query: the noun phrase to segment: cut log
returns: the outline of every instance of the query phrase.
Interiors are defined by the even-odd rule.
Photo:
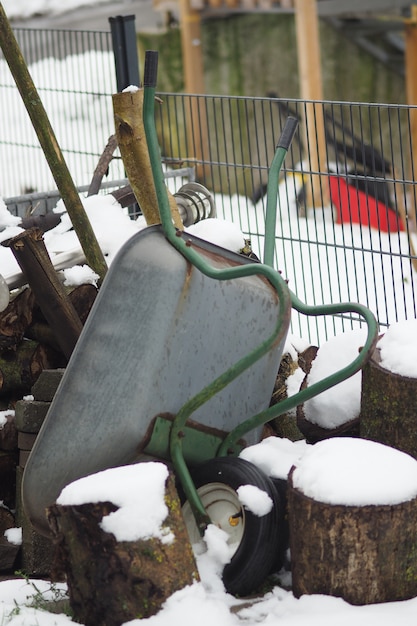
[[[104,532],[100,526],[103,517],[116,510],[116,506],[109,502],[71,506],[54,505],[48,508],[48,520],[58,546],[58,562],[67,577],[71,605],[75,620],[89,626],[117,626],[135,618],[146,618],[156,613],[171,594],[198,579],[194,558],[182,517],[180,504],[172,475],[166,482],[165,500],[169,513],[164,523],[176,537],[172,543],[163,543],[155,537],[134,541],[118,542],[113,534]]]
[[[394,505],[347,506],[323,503],[306,496],[294,487],[292,481],[293,469],[289,476],[288,503],[293,592],[296,597],[306,594],[323,594],[341,597],[352,604],[357,605],[404,600],[417,596],[417,499]]]
[[[5,396],[11,394],[16,398],[18,398],[25,394],[29,394],[32,386],[44,369],[53,369],[57,367],[62,367],[62,363],[60,364],[62,357],[52,349],[31,340],[23,340],[17,347],[15,351],[5,351],[0,354],[0,396]]]
[[[26,329],[25,336],[49,347],[61,353],[62,351],[55,332],[48,326],[42,313],[38,307],[35,307],[33,313],[33,320],[29,327]],[[81,325],[85,323],[92,306],[98,293],[98,288],[91,284],[84,284],[74,288],[68,293],[69,301],[78,315]],[[61,362],[58,367],[65,367],[67,359]]]
[[[75,346],[82,328],[81,322],[76,312],[56,274],[43,240],[42,233],[39,229],[34,228],[23,232],[3,244],[9,246],[17,260],[31,287],[37,301],[45,317],[55,334],[58,342],[65,356],[69,358]]]
[[[361,400],[360,433],[361,437],[369,439],[383,443],[407,453],[417,459],[417,408],[416,404],[417,388],[417,379],[396,374],[386,369],[380,365],[380,355],[378,347],[362,371],[362,389]]]
[[[17,345],[23,338],[27,328],[32,321],[33,311],[35,300],[33,293],[30,289],[25,288],[16,295],[10,302],[6,309],[0,315],[0,349],[11,348]]]
[[[77,314],[82,324],[84,324],[86,320],[98,293],[98,288],[92,284],[83,284],[71,289],[69,293],[69,299]]]

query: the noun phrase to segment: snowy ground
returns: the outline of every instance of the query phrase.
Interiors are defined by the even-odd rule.
[[[202,569],[206,572],[201,581],[173,595],[158,615],[146,620],[134,620],[131,625],[148,624],[152,626],[193,626],[197,615],[200,626],[211,626],[215,623],[225,626],[254,626],[261,623],[267,626],[340,626],[391,626],[395,620],[402,626],[415,626],[417,611],[417,598],[401,602],[360,607],[351,606],[341,599],[324,596],[305,596],[297,600],[291,592],[277,586],[265,596],[254,599],[250,606],[225,593],[215,566]],[[38,581],[13,580],[0,583],[0,623],[15,626],[63,626],[74,622],[64,614],[50,614],[42,609],[43,601],[65,594],[65,585],[51,587],[48,582]],[[108,199],[91,199],[86,205],[93,226],[110,263],[125,239],[137,230],[139,224],[130,220],[117,204]],[[399,484],[405,489],[404,498],[415,497],[416,491],[415,462],[404,456],[386,456],[368,448],[365,452],[377,461],[376,466],[385,471],[384,479],[380,473],[370,475],[372,493],[379,493],[382,485],[383,496],[390,499]],[[293,463],[300,463],[300,476],[303,469],[310,480],[318,466],[302,462],[306,445],[269,441],[245,451],[245,457],[262,466],[269,472],[284,476]],[[387,367],[414,376],[412,346],[417,338],[416,326],[398,324],[380,348],[386,349]],[[61,12],[64,3],[55,0],[6,0],[2,3],[10,17],[20,17],[35,13]],[[76,249],[78,244],[66,218],[63,223],[44,237],[52,258],[60,253]],[[329,394],[326,401],[329,406],[343,407],[348,412],[356,410],[361,379],[356,377],[336,392],[336,397]],[[139,469],[125,480],[132,480],[134,487],[126,490],[127,494],[142,494],[140,506],[137,499],[133,504],[136,512],[144,513],[151,476],[148,472],[144,485]],[[333,356],[325,360],[340,367],[341,342],[346,341],[354,348],[363,340],[360,334],[353,331],[352,336],[339,338],[327,348]],[[0,201],[0,216],[1,240],[19,232],[18,220],[13,220]],[[406,276],[399,260],[395,263],[392,284],[406,284],[408,298],[412,299],[415,277],[407,271]],[[8,249],[0,248],[0,270],[5,277],[18,273],[19,269]],[[73,284],[95,279],[88,267],[66,270],[66,280]],[[367,285],[351,283],[346,269],[346,290],[337,301],[353,293],[360,302]],[[364,491],[363,473],[358,475],[350,474],[354,497],[369,499],[369,493]],[[374,268],[365,258],[361,258],[368,277],[380,281],[383,275],[383,267]],[[225,225],[222,233],[225,244],[232,242],[235,249],[239,235],[235,230]],[[103,490],[100,496],[108,498],[111,483],[98,476],[93,491]],[[346,439],[343,444],[343,455],[338,454],[338,463],[358,453]],[[335,288],[330,277],[322,295],[324,301],[334,301]],[[91,499],[91,493],[84,491],[85,484],[72,487],[73,497]],[[286,268],[286,274],[294,285],[301,268],[295,264]],[[285,233],[301,227],[289,220],[279,226]],[[332,469],[337,467],[336,459],[331,453],[321,456]],[[65,10],[88,3],[81,0],[68,0],[64,6]],[[308,302],[314,285],[309,285],[301,296]],[[280,258],[293,258],[295,253],[279,249]],[[321,469],[318,474],[333,477],[340,488],[337,472],[328,474]],[[384,293],[380,297],[387,297],[387,307],[393,306],[393,297]],[[9,536],[10,541],[19,541],[18,532]],[[336,230],[332,233],[336,240],[343,235]],[[387,480],[394,482],[391,491],[387,489]],[[406,246],[407,242],[401,238],[396,245]],[[328,495],[334,484],[324,487]],[[309,232],[309,224],[307,219],[304,228]],[[350,267],[343,258],[342,267]],[[294,390],[301,380],[294,380]],[[377,236],[370,231],[369,239]],[[253,219],[258,221],[254,208]],[[236,200],[230,200],[231,208]],[[380,245],[389,245],[387,240]],[[323,376],[322,370],[316,375]]]
[[[66,0],[65,4],[57,0],[30,0],[30,2],[23,0],[3,0],[2,4],[9,18],[27,18],[36,15],[42,15],[55,14],[69,11],[81,7],[89,5],[104,5],[111,1],[101,0]]]

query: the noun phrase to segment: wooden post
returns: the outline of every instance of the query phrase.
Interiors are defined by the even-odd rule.
[[[411,6],[411,15],[409,19],[405,20],[405,63],[407,103],[412,107],[417,106],[417,5]],[[409,194],[408,202],[411,204],[407,207],[405,200],[406,195],[403,188],[403,193],[398,194],[400,201],[400,214],[405,226],[406,226],[411,255],[415,256],[415,247],[411,236],[415,235],[417,226],[417,207],[415,206],[413,194]],[[409,176],[411,181],[417,174],[417,108],[409,108],[410,121],[411,143],[411,151],[410,160],[408,164]],[[417,271],[417,260],[413,258],[413,267]],[[409,211],[413,208],[412,212]]]
[[[411,6],[411,17],[405,21],[405,59],[406,85],[407,103],[410,105],[417,105],[417,5]],[[417,173],[417,109],[410,109],[411,138],[413,157],[413,171]]]
[[[11,239],[7,243],[13,253],[28,281],[45,318],[54,332],[58,343],[64,355],[69,359],[74,348],[82,329],[82,324],[74,307],[69,299],[63,286],[58,278],[49,256],[43,240],[42,233],[39,229],[33,228],[22,233]]]
[[[295,12],[300,90],[301,98],[307,101],[323,100],[318,17],[316,0],[294,0]],[[306,145],[308,150],[309,166],[312,173],[311,178],[311,184],[306,186],[307,192],[306,206],[321,207],[328,199],[329,194],[327,186],[327,178],[322,190],[320,184],[320,177],[317,173],[326,171],[327,157],[323,108],[322,103],[306,102],[305,114]]]
[[[135,91],[123,92],[113,94],[113,106],[116,136],[123,162],[130,184],[148,225],[160,223],[160,219],[156,192],[153,180],[143,121],[143,90],[139,89]]]
[[[184,72],[184,91],[188,94],[205,94],[205,87],[202,47],[201,16],[200,11],[191,6],[190,0],[180,0],[180,13],[181,35],[182,53]],[[190,99],[190,105],[186,113],[187,132],[188,142],[187,149],[189,154],[194,156],[197,179],[204,180],[203,151],[203,146],[208,144],[208,133],[205,102],[203,98],[198,98],[192,95]]]
[[[125,91],[113,95],[113,106],[117,143],[119,147],[125,169],[132,189],[148,225],[161,223],[157,198],[143,123],[143,89],[138,89],[134,91]],[[171,193],[167,190],[173,221],[176,227],[182,230],[183,226],[176,202]]]

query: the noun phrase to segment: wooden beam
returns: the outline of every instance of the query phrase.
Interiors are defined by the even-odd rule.
[[[327,155],[324,125],[323,105],[314,101],[323,100],[318,17],[316,0],[295,0],[294,4],[295,10],[300,90],[301,98],[307,101],[305,111],[306,145],[308,149],[308,158],[310,170],[312,173],[310,190],[307,184],[307,192],[314,207],[322,206],[323,202],[328,200],[327,182],[321,190],[320,177],[316,174],[327,170]]]
[[[345,0],[320,0],[318,3],[318,12],[320,16],[340,15],[353,12],[358,13],[372,12],[374,13],[389,10],[404,8],[410,6],[410,0],[349,0],[348,2]]]
[[[191,4],[190,0],[180,0],[180,20],[182,53],[184,76],[184,92],[191,95],[189,106],[186,111],[187,135],[187,150],[195,164],[197,179],[204,180],[204,167],[201,162],[204,160],[203,147],[208,145],[208,134],[205,102],[204,98],[197,98],[194,94],[205,94],[204,72],[202,46],[201,13],[196,7],[200,6],[196,3]]]
[[[411,6],[411,14],[409,19],[405,21],[405,61],[406,83],[406,90],[407,104],[413,107],[417,105],[417,5]],[[416,252],[413,237],[415,235],[417,227],[417,208],[413,200],[414,194],[408,194],[412,205],[407,208],[405,200],[401,205],[401,199],[407,197],[406,191],[403,184],[403,194],[399,194],[401,209],[400,213],[404,223],[408,225],[407,231],[410,248],[410,252],[415,258]],[[409,108],[411,153],[408,165],[408,175],[411,181],[416,179],[417,175],[417,108]],[[413,267],[417,271],[417,260],[413,258]]]
[[[417,104],[417,5],[413,5],[411,9],[411,18],[405,21],[405,59],[406,81],[406,89],[407,103],[412,106]],[[417,121],[416,110],[412,109],[410,111],[411,133],[412,147],[415,164],[417,164]],[[416,170],[414,167],[414,174],[416,174]]]

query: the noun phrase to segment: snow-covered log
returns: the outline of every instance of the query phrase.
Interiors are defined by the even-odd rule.
[[[315,444],[289,474],[288,505],[293,592],[296,597],[306,594],[322,594],[341,597],[353,605],[360,605],[404,600],[417,596],[417,463],[415,459],[397,450],[378,443],[355,438],[329,439]]]
[[[362,374],[362,385],[360,431],[362,437],[381,442],[403,451],[417,458],[417,408],[416,404],[417,390],[417,378],[396,373],[384,367],[381,363],[380,352],[376,349],[371,359],[364,368]]]
[[[146,618],[158,612],[162,605],[169,596],[198,579],[198,574],[182,515],[174,479],[164,464],[151,462],[107,470],[103,486],[115,484],[116,494],[129,493],[128,498],[135,504],[126,506],[126,518],[122,506],[109,502],[100,502],[93,496],[94,501],[81,504],[59,504],[65,494],[64,502],[74,502],[65,493],[75,485],[77,493],[84,490],[83,482],[102,476],[105,472],[79,480],[65,488],[56,504],[48,508],[48,520],[58,546],[58,561],[66,574],[74,619],[88,626],[117,626],[135,618]],[[156,466],[162,467],[163,475],[161,497],[155,499],[155,493],[144,493],[140,477],[141,473],[148,489],[153,485],[152,476]],[[156,535],[152,530],[152,520],[160,506],[164,509],[162,525]],[[122,527],[130,529],[128,535],[118,536],[117,515],[123,520]],[[137,472],[138,477],[130,486],[128,476],[132,472]],[[148,532],[141,533],[142,524],[148,525]],[[133,512],[133,519],[129,519],[129,507]],[[93,486],[93,492],[97,494],[97,489]]]

